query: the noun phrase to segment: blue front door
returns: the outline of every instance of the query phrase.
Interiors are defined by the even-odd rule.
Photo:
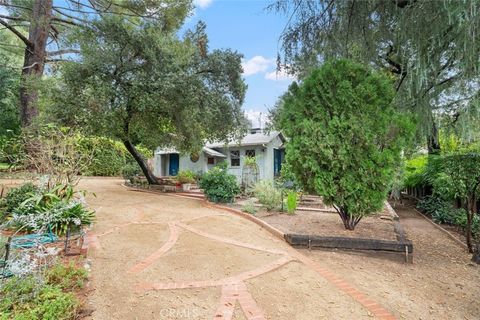
[[[276,176],[280,175],[281,168],[282,164],[282,150],[278,149],[274,149],[274,175]]]
[[[169,161],[169,175],[171,176],[175,176],[178,174],[179,168],[179,154],[170,154]]]

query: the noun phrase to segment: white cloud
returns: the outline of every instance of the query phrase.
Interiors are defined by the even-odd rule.
[[[0,14],[4,15],[8,15],[8,12],[6,8],[0,5]]]
[[[194,5],[202,9],[206,9],[208,7],[212,4],[213,0],[194,0]]]
[[[253,74],[264,72],[271,66],[275,63],[273,59],[268,59],[262,56],[254,56],[254,57],[248,60],[244,60],[242,61],[243,73],[245,76],[255,75]]]
[[[295,80],[296,79],[294,75],[288,74],[285,69],[286,68],[282,68],[280,71],[275,70],[271,72],[267,72],[265,75],[265,79],[270,80],[276,81],[280,81]]]
[[[268,112],[262,112],[251,109],[249,110],[244,112],[246,118],[250,120],[252,123],[252,127],[255,128],[265,128],[266,124],[269,123],[268,114]]]

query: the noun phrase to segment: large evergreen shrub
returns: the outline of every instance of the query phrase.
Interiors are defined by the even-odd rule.
[[[394,93],[393,85],[389,78],[382,73],[373,71],[368,67],[346,60],[338,60],[326,63],[320,68],[313,71],[300,85],[293,83],[279,105],[277,116],[281,128],[289,139],[286,152],[286,160],[297,180],[308,191],[314,192],[322,196],[325,203],[335,207],[347,229],[354,229],[362,217],[382,209],[394,175],[394,169],[399,164],[400,152],[410,138],[413,125],[409,119],[395,110],[392,104]]]

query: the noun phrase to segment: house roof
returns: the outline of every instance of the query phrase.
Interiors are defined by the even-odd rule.
[[[217,157],[226,158],[227,156],[215,150],[211,149],[207,147],[203,147],[202,150],[204,152],[208,155],[213,157]]]
[[[211,156],[215,157],[219,157],[226,158],[225,155],[213,149],[214,148],[223,148],[227,146],[229,147],[248,146],[264,145],[269,143],[278,136],[285,143],[285,139],[282,133],[277,131],[272,131],[267,134],[261,131],[260,132],[256,131],[256,133],[250,133],[243,137],[243,138],[240,142],[236,141],[207,143],[205,147],[203,147],[202,151]],[[154,153],[158,155],[165,154],[180,153],[176,149],[172,148],[167,148],[163,149],[159,149]]]
[[[248,146],[268,144],[270,142],[279,135],[281,140],[285,141],[284,137],[280,132],[276,131],[272,131],[267,134],[260,132],[247,134],[240,142],[236,141],[223,142],[219,142],[209,143],[205,145],[209,148],[222,148],[226,146],[232,147],[237,146]]]
[[[206,153],[208,155],[213,157],[217,157],[226,158],[226,155],[223,154],[215,150],[211,149],[207,147],[203,147],[202,150],[202,152]],[[169,154],[175,154],[179,153],[176,149],[172,148],[166,148],[164,149],[158,149],[155,153],[156,155]]]

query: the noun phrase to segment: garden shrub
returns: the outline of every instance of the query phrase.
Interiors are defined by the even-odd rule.
[[[25,183],[19,187],[13,188],[8,192],[6,196],[0,204],[0,217],[1,217],[0,221],[4,221],[7,216],[17,208],[25,201],[38,191],[37,187],[31,183]]]
[[[270,210],[278,209],[281,205],[282,198],[281,191],[275,187],[271,181],[263,180],[256,183],[253,189],[254,196],[258,199],[259,202],[265,207],[267,211],[272,211]]]
[[[122,169],[122,177],[127,181],[133,182],[132,179],[136,176],[142,174],[142,173],[141,169],[137,163],[133,164],[126,164]]]
[[[298,197],[297,191],[291,190],[287,192],[287,199],[286,203],[287,205],[287,212],[290,214],[294,214],[297,207]]]
[[[133,166],[138,166],[137,162],[134,159],[128,152],[123,144],[119,141],[104,137],[90,136],[79,136],[80,152],[88,153],[93,150],[92,160],[84,172],[81,173],[84,175],[99,176],[117,176],[123,174],[124,167]],[[137,151],[146,159],[151,158],[151,151],[141,146],[136,146]]]
[[[255,206],[253,201],[251,200],[249,200],[243,205],[242,210],[242,211],[250,214],[255,215],[257,212],[257,208]]]
[[[124,146],[120,142],[104,137],[91,137],[79,136],[80,153],[81,152],[89,154],[93,151],[91,163],[87,167],[82,173],[83,175],[100,176],[112,176],[119,175],[126,163],[126,151]]]
[[[401,151],[410,143],[414,130],[414,125],[409,115],[397,111],[392,103],[395,95],[393,83],[384,73],[376,71],[368,66],[342,59],[323,63],[321,67],[312,71],[300,84],[294,82],[284,96],[275,115],[277,124],[289,139],[286,149],[286,160],[296,180],[305,190],[322,196],[324,203],[335,207],[346,229],[353,230],[362,218],[382,209],[395,175],[395,170],[401,159]]]
[[[414,188],[423,185],[424,179],[424,174],[427,166],[428,160],[428,155],[419,155],[405,161],[405,168],[404,173],[403,186],[407,188]]]
[[[443,199],[435,196],[428,196],[418,202],[417,207],[431,216],[433,221],[438,223],[449,224],[455,224],[456,215],[459,214],[464,214],[453,207],[452,202]]]
[[[34,188],[30,186],[17,188],[17,189],[34,190],[23,194],[29,198],[24,199],[20,204],[9,211],[4,210],[4,217],[8,218],[5,227],[33,232],[45,232],[49,229],[59,235],[64,235],[69,227],[71,231],[79,228],[84,225],[90,225],[95,220],[95,212],[90,210],[85,207],[83,199],[84,193],[74,191],[71,185],[58,184],[49,189],[47,185]],[[14,195],[19,195],[18,191],[13,189]],[[9,197],[10,193],[6,196]]]
[[[190,170],[183,170],[179,171],[177,176],[176,179],[182,184],[190,184],[195,183],[196,180],[195,177],[196,176],[194,172]]]
[[[226,162],[222,162],[215,167],[210,170],[203,175],[200,181],[200,188],[203,189],[206,196],[210,201],[224,203],[233,202],[235,196],[240,193],[240,189],[236,180],[235,176],[228,173],[227,170],[227,166]]]

